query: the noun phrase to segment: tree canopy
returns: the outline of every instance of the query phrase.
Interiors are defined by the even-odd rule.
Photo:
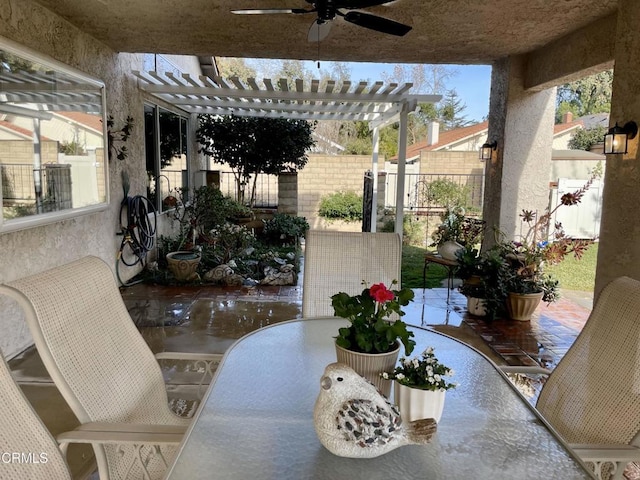
[[[603,126],[597,126],[590,129],[578,129],[571,138],[568,143],[568,147],[571,149],[590,150],[593,145],[603,141],[604,136],[607,132],[607,128]]]
[[[255,174],[262,173],[277,175],[287,172],[294,172],[304,167],[308,161],[307,152],[315,143],[312,138],[313,125],[307,121],[275,118],[227,116],[207,115],[199,115],[199,126],[197,132],[197,139],[201,146],[199,151],[209,156],[217,163],[226,163],[233,169],[236,180],[239,201],[253,203],[255,190]],[[254,184],[249,198],[245,195],[250,176],[254,174]]]
[[[613,70],[607,70],[563,85],[558,87],[557,96],[556,121],[557,123],[561,122],[565,113],[570,112],[577,117],[610,111],[613,76]]]

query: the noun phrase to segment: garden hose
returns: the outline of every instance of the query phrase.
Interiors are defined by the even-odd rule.
[[[116,260],[116,274],[121,286],[130,286],[140,282],[124,283],[120,277],[119,270],[120,262],[131,268],[139,263],[144,266],[146,259],[146,253],[153,249],[157,226],[156,210],[150,200],[142,195],[128,196],[129,184],[127,175],[123,172],[123,183],[124,197],[120,209],[120,230],[118,234],[123,236]],[[149,216],[152,212],[152,221]]]

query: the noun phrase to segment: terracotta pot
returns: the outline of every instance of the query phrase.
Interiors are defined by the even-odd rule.
[[[438,245],[437,250],[440,256],[445,259],[454,261],[457,260],[456,252],[464,248],[463,246],[458,243],[454,241],[446,241],[440,245]]]
[[[191,281],[200,279],[197,270],[201,257],[199,253],[188,251],[176,251],[166,255],[169,270],[173,273],[174,277],[179,281]]]
[[[392,372],[396,364],[400,349],[400,344],[397,342],[397,348],[387,353],[376,353],[376,354],[356,352],[335,345],[337,361],[348,365],[356,371],[360,375],[368,380],[373,384],[388,398],[390,394],[392,381],[383,379],[380,373],[387,372]]]
[[[507,300],[507,309],[511,319],[519,321],[529,321],[539,304],[543,296],[543,292],[539,292],[537,293],[525,294],[509,293]]]
[[[400,411],[403,421],[410,422],[422,419],[433,418],[436,422],[440,422],[444,406],[446,390],[439,390],[435,391],[413,388],[403,385],[394,380],[394,400]]]

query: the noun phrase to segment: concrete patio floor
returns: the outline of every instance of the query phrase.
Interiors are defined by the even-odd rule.
[[[245,334],[267,325],[301,316],[302,290],[301,286],[283,287],[173,287],[139,284],[122,290],[123,299],[134,321],[153,352],[176,351],[222,353],[234,342]],[[466,313],[466,299],[456,291],[452,291],[447,305],[447,288],[415,289],[415,300],[406,310],[405,321],[409,324],[433,329],[455,337],[475,347],[498,364],[523,365],[539,364],[553,368],[571,345],[590,313],[588,294],[567,294],[554,304],[540,306],[531,322],[517,322],[506,320],[487,322]],[[11,361],[10,365],[17,379],[36,410],[53,434],[74,428],[77,422],[44,369],[35,349],[31,348]],[[92,467],[92,452],[84,446],[73,446],[68,458],[75,478],[86,478]],[[537,386],[525,385],[523,391],[533,403],[537,394]],[[169,387],[169,396],[176,395],[176,390]],[[582,305],[572,297],[585,300]],[[181,406],[182,410],[189,411],[189,407]]]

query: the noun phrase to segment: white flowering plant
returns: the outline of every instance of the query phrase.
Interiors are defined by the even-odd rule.
[[[422,353],[421,357],[408,358],[400,357],[400,365],[395,368],[391,373],[385,372],[381,374],[383,378],[397,381],[401,384],[413,388],[435,391],[440,390],[448,390],[456,387],[457,383],[446,380],[454,375],[454,371],[439,362],[435,355],[433,347],[429,347]]]

